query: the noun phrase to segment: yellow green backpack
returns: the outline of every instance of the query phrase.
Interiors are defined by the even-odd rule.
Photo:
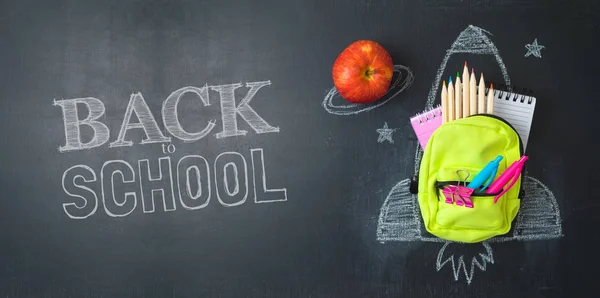
[[[418,176],[418,201],[425,228],[429,233],[446,240],[469,243],[479,242],[510,231],[512,222],[520,207],[521,175],[520,173],[515,184],[494,203],[494,195],[483,192],[474,192],[470,197],[473,208],[448,203],[442,191],[447,186],[469,183],[487,164],[498,156],[503,156],[494,178],[498,177],[514,162],[520,159],[523,154],[522,144],[519,135],[511,125],[503,119],[493,115],[480,114],[444,123],[432,134],[424,150]]]

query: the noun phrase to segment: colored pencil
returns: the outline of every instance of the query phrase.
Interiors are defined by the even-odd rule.
[[[461,119],[462,117],[462,86],[460,76],[458,72],[456,82],[454,87],[455,93],[455,98],[454,96],[455,104],[455,116],[454,114],[455,119]]]
[[[454,88],[451,76],[449,79],[448,88],[447,98],[448,106],[448,121],[451,121],[455,120],[454,115]]]
[[[469,74],[466,60],[465,62],[463,72],[463,76],[462,74],[463,79],[462,84],[463,84],[462,93],[462,97],[463,101],[462,106],[462,113],[463,117],[468,117],[470,114],[470,85]]]
[[[443,86],[441,91],[441,95],[442,115],[442,123],[444,123],[448,122],[448,111],[447,92],[448,92],[445,81],[443,81]]]
[[[470,101],[470,114],[472,115],[477,114],[477,85],[476,78],[474,73],[474,69],[472,69],[470,80],[470,93],[469,97]]]
[[[485,85],[484,81],[483,72],[480,77],[478,89],[478,113],[485,113],[485,106],[484,108],[485,102]]]
[[[490,84],[490,87],[488,91],[487,100],[487,113],[489,114],[493,114],[494,100],[494,95],[493,84]]]

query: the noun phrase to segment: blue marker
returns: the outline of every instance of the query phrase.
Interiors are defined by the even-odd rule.
[[[479,191],[481,192],[485,190],[489,186],[496,174],[497,170],[499,166],[499,162],[503,159],[503,156],[498,156],[486,165],[473,179],[466,187],[473,189],[477,189],[485,183],[484,187]]]

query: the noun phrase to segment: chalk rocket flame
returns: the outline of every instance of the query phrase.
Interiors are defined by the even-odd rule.
[[[473,256],[469,267],[467,266],[468,260],[465,264],[464,255],[459,256],[457,261],[454,254],[451,255],[444,260],[444,253],[446,249],[452,243],[446,242],[439,252],[436,263],[436,271],[440,271],[446,264],[450,263],[452,268],[454,278],[455,282],[459,280],[461,273],[464,273],[467,284],[471,284],[476,267],[482,271],[486,271],[488,264],[494,264],[493,252],[491,247],[487,242],[482,242],[482,244],[485,249],[485,253],[479,253],[478,256]]]

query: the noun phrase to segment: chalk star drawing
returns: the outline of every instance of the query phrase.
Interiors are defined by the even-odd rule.
[[[484,242],[473,244],[482,246],[479,252],[471,258],[449,252],[449,247],[457,243],[430,235],[425,230],[418,203],[418,195],[410,193],[411,178],[405,179],[396,183],[389,192],[381,208],[377,226],[376,237],[379,242],[412,242],[417,241],[426,242],[443,243],[437,256],[436,271],[440,272],[445,266],[450,267],[454,280],[457,281],[463,276],[467,284],[471,284],[476,268],[483,272],[495,263],[491,243],[514,241],[527,241],[556,239],[563,236],[560,212],[557,201],[550,189],[534,177],[523,175],[522,183],[523,195],[521,199],[521,206],[514,223],[514,228],[511,233],[491,238]],[[488,37],[492,33],[470,24],[466,29],[461,32],[444,57],[430,90],[425,109],[431,109],[436,98],[442,75],[450,56],[455,54],[493,55],[501,71],[508,90],[512,91],[509,75],[497,48]],[[418,175],[423,151],[420,145],[416,146],[415,155],[414,174]],[[533,46],[539,47],[536,39]]]
[[[533,43],[531,44],[526,44],[525,46],[527,50],[527,52],[525,55],[525,57],[532,55],[538,58],[542,58],[541,51],[541,50],[545,48],[545,46],[541,45],[538,44],[537,38],[535,38]]]
[[[388,126],[387,122],[385,122],[383,128],[378,129],[376,130],[379,135],[377,140],[379,143],[383,143],[386,140],[393,144],[392,133],[396,130],[388,128]]]

